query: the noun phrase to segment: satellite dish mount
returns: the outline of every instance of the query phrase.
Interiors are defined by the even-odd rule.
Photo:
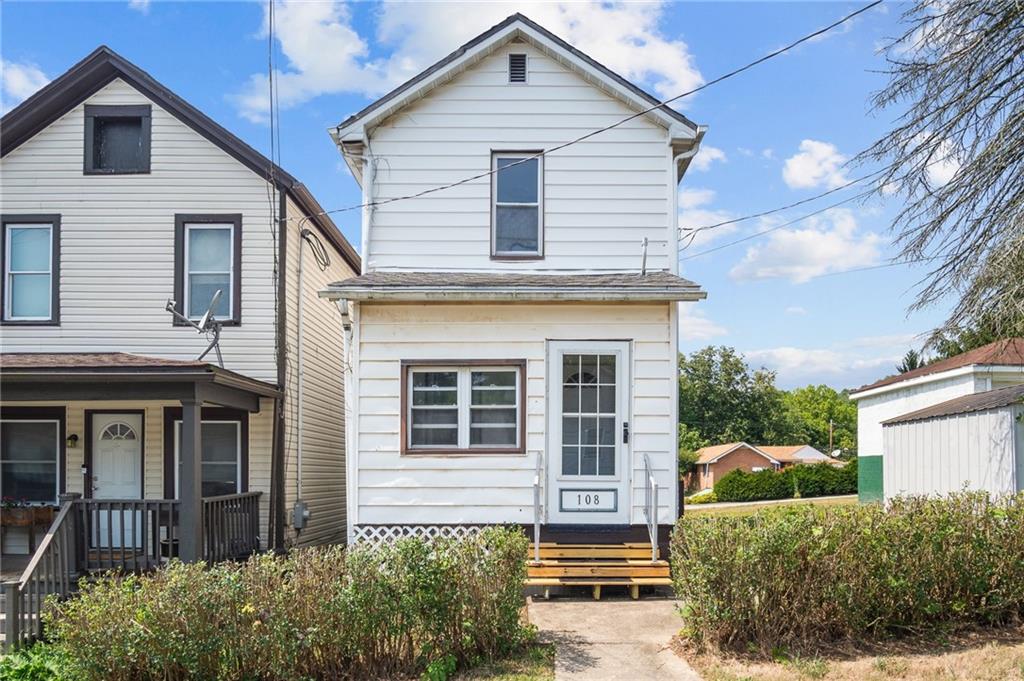
[[[205,335],[210,342],[204,351],[196,359],[201,361],[213,350],[216,354],[218,365],[224,369],[223,358],[219,346],[219,342],[222,323],[214,317],[214,311],[222,294],[222,289],[217,289],[214,294],[207,309],[198,322],[187,317],[177,310],[177,302],[169,298],[164,309],[171,314],[177,322],[195,328],[197,333]]]

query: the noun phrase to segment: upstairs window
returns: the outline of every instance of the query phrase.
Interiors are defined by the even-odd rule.
[[[403,451],[433,453],[515,453],[523,451],[524,379],[525,363],[489,363],[468,365],[408,364],[403,365],[403,391],[406,411],[403,420]]]
[[[3,215],[2,222],[3,281],[0,285],[2,292],[2,321],[7,324],[56,324],[59,320],[59,233],[60,217],[56,215]]]
[[[534,157],[539,151],[526,152],[502,152],[493,154],[492,167],[492,256],[499,258],[538,258],[543,256],[543,157]]]
[[[176,268],[175,299],[180,313],[197,321],[205,314],[218,290],[222,293],[212,313],[223,323],[240,323],[241,268],[241,214],[227,215],[176,215],[176,247],[175,260]]]
[[[84,170],[85,174],[133,174],[150,173],[151,107],[147,105],[137,106],[100,106],[86,105],[85,110],[85,148]]]
[[[508,70],[510,83],[527,83],[527,54],[508,54]]]

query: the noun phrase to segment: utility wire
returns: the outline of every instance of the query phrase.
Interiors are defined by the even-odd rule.
[[[692,89],[662,101],[607,126],[591,131],[571,140],[534,154],[522,158],[501,168],[503,170],[532,161],[581,142],[662,108],[685,97],[690,96],[792,50],[800,45],[828,32],[881,4],[883,0],[875,0],[825,27],[804,36],[755,60],[704,83]],[[356,204],[341,208],[323,211],[315,216],[320,216],[341,213],[413,199],[457,187],[480,179],[487,178],[499,171],[495,168],[454,182],[425,189],[415,193]]]

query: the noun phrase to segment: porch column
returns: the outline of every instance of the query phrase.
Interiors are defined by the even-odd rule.
[[[193,399],[181,399],[182,413],[181,436],[179,450],[181,465],[179,488],[180,507],[179,520],[179,558],[185,562],[195,562],[203,559],[203,517],[201,475],[201,458],[202,454],[201,435],[201,400]]]

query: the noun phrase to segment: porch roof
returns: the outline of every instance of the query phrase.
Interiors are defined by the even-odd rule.
[[[319,296],[334,300],[481,301],[493,300],[518,301],[563,300],[570,301],[674,301],[703,299],[707,295],[698,284],[665,271],[604,273],[598,274],[487,273],[473,272],[413,272],[377,271],[332,283]]]
[[[259,411],[258,401],[260,397],[278,398],[282,392],[274,385],[202,361],[159,358],[120,352],[103,353],[0,353],[0,370],[4,384],[3,397],[4,401],[152,399],[193,400],[254,411]]]

